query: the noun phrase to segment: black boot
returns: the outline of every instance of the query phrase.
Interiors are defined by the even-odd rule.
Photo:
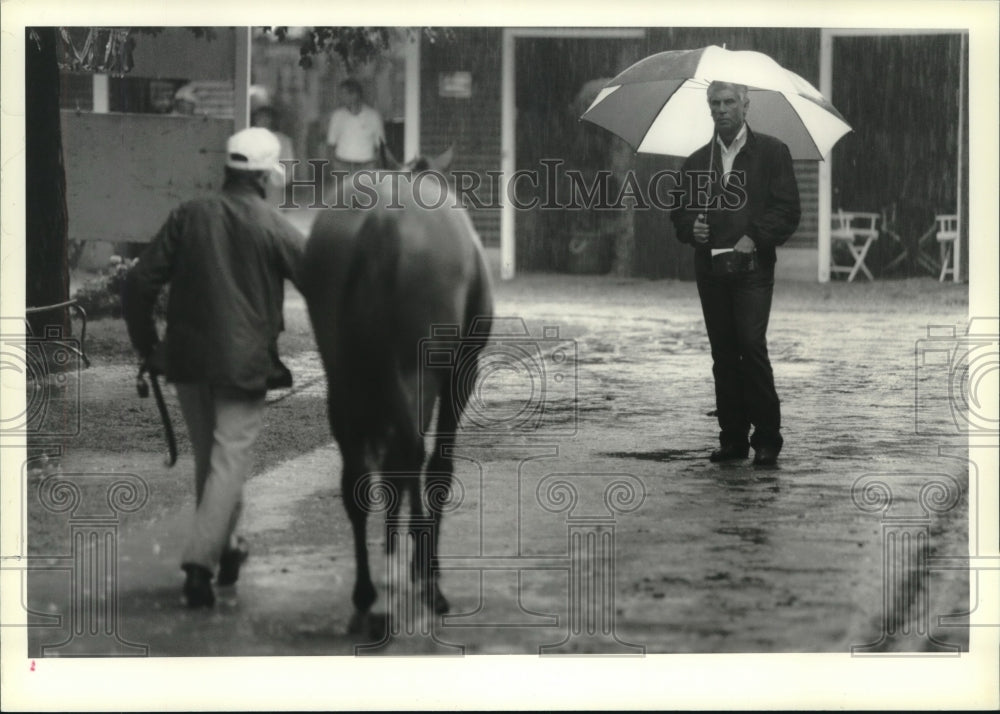
[[[186,572],[186,578],[183,588],[183,594],[186,605],[190,608],[211,607],[215,604],[215,595],[211,584],[212,574],[210,570],[199,565],[187,563],[182,565],[182,569]]]
[[[236,583],[238,579],[241,566],[247,560],[249,553],[248,543],[242,538],[237,538],[237,543],[235,547],[225,549],[220,559],[217,581],[218,586],[228,586]]]
[[[743,459],[747,458],[749,451],[749,444],[745,443],[732,443],[723,445],[718,449],[712,452],[710,456],[710,461],[715,462]]]
[[[753,466],[775,466],[783,444],[783,439],[779,431],[765,431],[757,430],[751,439],[751,443],[755,451],[755,455],[753,461]]]
[[[769,445],[765,446],[763,445],[755,448],[755,455],[753,461],[753,466],[772,466],[776,465],[777,459],[781,448]]]

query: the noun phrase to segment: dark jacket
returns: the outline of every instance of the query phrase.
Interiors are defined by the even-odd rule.
[[[166,336],[166,377],[173,382],[202,382],[254,392],[291,384],[291,375],[278,358],[277,339],[283,327],[282,314],[285,278],[298,283],[299,265],[304,247],[304,237],[263,199],[260,187],[247,180],[230,176],[219,194],[187,202],[175,209],[127,276],[123,294],[123,309],[131,341],[141,356],[148,357],[158,342],[152,310],[163,284],[170,283]]]
[[[721,152],[717,144],[712,152],[714,140],[695,152],[682,164],[684,200],[670,215],[679,241],[696,245],[696,262],[708,262],[711,248],[731,247],[745,234],[755,242],[759,261],[763,266],[773,266],[776,259],[775,247],[784,244],[795,231],[800,219],[799,195],[790,153],[786,145],[772,136],[753,133],[747,125],[746,143],[734,160],[729,184],[724,189],[720,182],[722,174]],[[704,245],[694,243],[693,226],[698,213],[705,213],[710,232],[710,242]],[[697,177],[690,172],[707,171],[713,154],[714,181],[708,183],[707,195],[698,196]]]

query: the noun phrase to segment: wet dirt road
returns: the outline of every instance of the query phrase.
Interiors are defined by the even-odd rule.
[[[499,290],[498,314],[522,319],[534,341],[517,337],[517,319],[487,358],[508,368],[489,371],[456,454],[456,494],[442,531],[442,586],[453,607],[449,616],[428,622],[419,615],[395,617],[396,638],[361,652],[398,654],[804,652],[850,652],[852,647],[877,643],[876,649],[926,650],[967,643],[960,616],[944,627],[936,616],[967,610],[968,575],[927,571],[925,558],[967,553],[967,454],[940,393],[941,374],[915,376],[915,346],[931,324],[964,327],[965,307],[889,311],[875,304],[838,311],[777,292],[768,339],[783,412],[785,447],[777,469],[759,470],[746,463],[715,465],[705,458],[716,440],[710,358],[694,287],[661,283],[573,282],[576,293],[554,294],[539,276]],[[353,655],[366,639],[346,636],[353,568],[351,539],[339,492],[337,449],[325,437],[321,444],[256,474],[248,483],[242,530],[254,549],[237,587],[221,591],[213,612],[186,612],[180,605],[177,560],[191,508],[190,495],[124,518],[117,536],[120,616],[114,637],[68,637],[74,618],[29,633],[32,656],[68,654],[83,647],[124,655],[140,644],[148,655]],[[275,393],[268,421],[301,420],[303,430],[326,430],[319,416],[325,387],[315,356],[307,350],[287,360],[298,382],[292,394]],[[33,574],[30,603],[37,613],[66,614],[71,594],[64,571]],[[124,449],[111,470],[144,474],[156,499],[159,479],[186,479],[192,465],[187,454],[170,474]],[[63,471],[107,470],[107,453],[69,451],[63,461]],[[886,517],[908,517],[905,536],[921,543],[915,551],[895,549]],[[376,573],[386,573],[379,518],[368,530]],[[291,296],[286,311],[302,311],[301,299]],[[878,499],[891,490],[891,507]]]

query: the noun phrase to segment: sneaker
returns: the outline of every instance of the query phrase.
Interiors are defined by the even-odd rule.
[[[220,558],[218,574],[216,581],[219,586],[228,586],[236,583],[238,579],[241,566],[247,559],[249,555],[249,550],[247,542],[242,538],[237,538],[236,547],[226,548]]]
[[[211,582],[211,573],[208,569],[196,564],[183,564],[182,568],[186,573],[186,578],[183,588],[183,595],[186,606],[190,608],[211,607],[215,604],[215,596]]]

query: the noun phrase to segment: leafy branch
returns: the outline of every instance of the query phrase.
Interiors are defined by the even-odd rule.
[[[301,40],[299,66],[308,69],[314,65],[314,57],[320,55],[339,58],[350,71],[377,58],[390,48],[394,41],[402,40],[410,42],[417,41],[422,34],[429,42],[450,41],[454,38],[453,30],[448,28],[326,27],[320,26],[309,29]],[[264,27],[265,32],[273,32],[276,38],[283,41],[288,37],[289,28],[285,26]]]
[[[314,65],[314,58],[320,55],[339,58],[349,70],[373,61],[390,49],[395,41],[415,42],[422,36],[431,43],[454,40],[454,31],[450,28],[338,27],[310,27],[301,40],[299,66],[308,69]],[[165,28],[155,27],[59,27],[57,32],[60,41],[59,68],[67,71],[105,73],[120,77],[130,72],[134,66],[133,56],[137,35],[158,36]],[[209,27],[187,27],[196,38],[212,41],[217,38],[217,30]],[[285,41],[289,36],[289,28],[285,26],[264,27],[264,32],[272,32],[278,40]],[[40,38],[34,29],[29,32],[32,40],[40,45]]]

